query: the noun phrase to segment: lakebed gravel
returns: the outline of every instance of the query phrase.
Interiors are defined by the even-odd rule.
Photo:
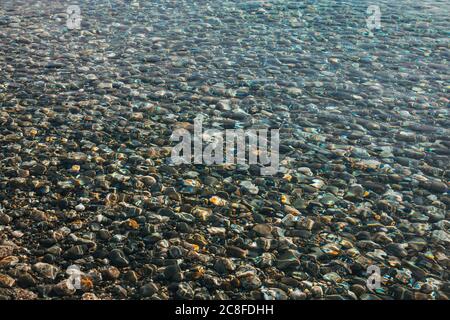
[[[0,299],[447,299],[449,292],[449,154],[450,140],[448,98],[449,80],[448,1],[376,1],[352,1],[345,3],[329,1],[1,1],[0,8]],[[204,115],[204,126],[216,128],[280,128],[280,173],[261,177],[257,165],[170,165],[171,133],[177,128],[191,129],[194,117]],[[374,3],[381,7],[382,27],[368,34],[366,8]],[[377,265],[382,272],[381,288],[370,292],[367,287],[367,267]],[[66,9],[78,2],[82,19],[80,29],[68,29]],[[76,265],[83,272],[77,290],[67,285],[68,267]]]

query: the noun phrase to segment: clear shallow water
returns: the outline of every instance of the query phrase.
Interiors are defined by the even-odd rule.
[[[249,2],[189,1],[79,1],[81,28],[72,30],[66,12],[69,1],[2,1],[0,8],[0,63],[1,185],[3,257],[14,255],[36,281],[21,280],[15,263],[5,262],[2,297],[143,298],[155,294],[162,298],[213,298],[236,299],[267,298],[376,298],[361,285],[369,265],[379,265],[386,279],[376,297],[431,299],[445,297],[448,284],[443,275],[447,268],[449,118],[448,113],[448,1],[407,2],[253,1]],[[208,126],[218,128],[280,128],[281,173],[272,177],[260,177],[252,167],[193,166],[167,167],[171,135],[177,127],[189,127],[198,114],[204,115]],[[79,266],[88,280],[77,292],[64,287],[64,270],[73,263]],[[368,5],[380,5],[380,29],[368,30]],[[124,290],[111,285],[116,276]],[[51,285],[48,292],[37,288],[43,283]]]

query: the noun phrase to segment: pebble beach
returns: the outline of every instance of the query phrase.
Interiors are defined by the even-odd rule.
[[[447,300],[449,296],[450,199],[449,182],[450,175],[449,58],[450,2],[443,0],[399,1],[296,1],[140,0],[56,1],[2,0],[0,4],[0,300],[117,300],[122,299],[257,300]],[[261,175],[258,164],[172,164],[172,133],[179,128],[192,131],[195,117],[202,115],[204,127],[218,129],[279,129],[279,171],[273,175]],[[376,289],[368,284],[373,266],[380,272]],[[380,9],[380,24],[376,25],[368,7],[374,5]],[[66,9],[74,5],[80,10],[73,15]]]

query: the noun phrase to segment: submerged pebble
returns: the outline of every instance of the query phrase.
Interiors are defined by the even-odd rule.
[[[382,26],[379,30],[366,29],[368,1],[224,1],[80,1],[81,28],[69,28],[66,3],[2,0],[0,14],[0,299],[286,299],[448,299],[449,196],[448,23],[449,2],[427,0],[413,6],[381,0]],[[271,176],[261,176],[258,165],[172,164],[170,135],[178,128],[193,132],[195,116],[204,117],[204,129],[280,129],[280,172]],[[381,289],[370,292],[366,285],[368,266],[379,265],[383,275]],[[80,290],[67,286],[68,266],[77,265],[82,273]]]

